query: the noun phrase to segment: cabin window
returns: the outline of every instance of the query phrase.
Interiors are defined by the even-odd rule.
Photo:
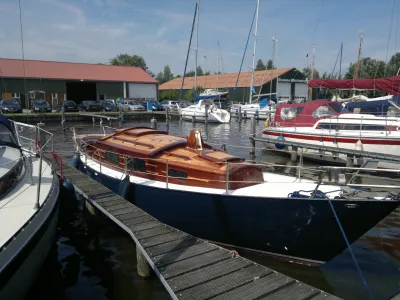
[[[331,108],[327,105],[323,105],[319,107],[312,113],[312,116],[315,118],[320,118],[326,116],[331,116],[335,113],[332,108]]]
[[[280,116],[282,120],[288,120],[292,119],[296,117],[300,114],[303,109],[303,106],[299,106],[297,107],[286,107],[281,109]]]
[[[146,172],[146,164],[144,160],[139,158],[132,158],[128,160],[128,163],[127,168],[130,170],[141,172]]]
[[[374,131],[382,131],[386,130],[385,126],[381,125],[363,124],[362,127],[359,125],[361,124],[343,124],[331,123],[333,124],[327,123],[320,123],[318,129],[342,130],[353,130],[358,131],[360,130],[360,126],[362,131],[363,130]]]
[[[114,153],[110,152],[106,152],[105,158],[107,162],[114,164],[119,165],[119,154]]]
[[[168,169],[168,176],[175,177],[176,177],[180,179],[186,179],[187,177],[187,173],[183,171],[179,170],[172,169]]]

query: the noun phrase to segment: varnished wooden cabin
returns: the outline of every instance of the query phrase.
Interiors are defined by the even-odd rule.
[[[168,182],[177,184],[202,187],[225,189],[227,177],[231,190],[253,185],[264,182],[261,168],[257,166],[243,163],[243,159],[229,154],[222,150],[213,148],[203,142],[200,131],[194,129],[187,138],[170,135],[166,132],[145,127],[116,130],[114,134],[98,139],[87,148],[88,153],[92,158],[113,169],[127,172],[131,175],[150,179],[165,182],[168,169]]]

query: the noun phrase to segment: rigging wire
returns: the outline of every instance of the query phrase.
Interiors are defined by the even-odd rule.
[[[245,55],[247,50],[248,44],[251,34],[251,33],[253,26],[257,10],[257,6],[256,8],[253,17],[251,25],[247,39],[243,55],[241,63],[238,74],[235,86],[233,92],[232,101],[233,103],[235,99],[235,95],[238,83],[240,77],[241,71],[243,64]]]
[[[386,77],[387,67],[387,61],[389,49],[390,43],[391,33],[392,29],[393,19],[395,8],[396,0],[393,0],[393,5],[392,9],[391,20],[390,24],[388,40],[386,52],[385,63],[385,67],[384,76],[382,77]],[[397,36],[396,37],[397,39]]]
[[[339,57],[341,54],[341,46],[340,48],[335,62],[334,67],[331,74],[331,78],[333,77],[336,67]],[[326,87],[324,99],[326,99],[328,92],[329,89],[327,88]]]
[[[319,16],[315,25],[313,33],[309,43],[307,47],[306,60],[306,67],[308,67],[308,56],[309,58],[308,52],[308,48],[309,50],[313,42],[315,35],[317,31],[318,26],[321,19],[321,17],[319,17],[323,15],[323,13],[322,13],[325,0],[323,0],[321,1],[320,12],[318,13],[318,17]]]
[[[19,6],[19,12],[20,30],[21,43],[22,51],[22,63],[23,67],[24,83],[24,100],[26,105],[26,109],[29,109],[28,102],[27,92],[26,79],[25,59],[24,49],[23,34],[22,13],[21,4],[21,0],[18,0]]]

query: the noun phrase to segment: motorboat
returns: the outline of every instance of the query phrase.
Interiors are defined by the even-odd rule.
[[[275,102],[266,100],[268,98],[264,98],[261,102],[259,100],[255,100],[250,104],[238,104],[232,105],[231,110],[231,115],[237,117],[238,117],[240,111],[242,118],[250,118],[255,115],[257,119],[264,120],[271,120],[274,118],[275,110]]]
[[[192,130],[187,138],[171,135],[164,131],[143,127],[118,129],[109,135],[74,134],[77,152],[74,161],[78,161],[77,167],[86,174],[124,197],[159,220],[174,227],[193,235],[233,249],[244,251],[253,251],[286,260],[304,262],[315,265],[328,261],[346,249],[346,244],[333,215],[329,201],[334,207],[350,243],[356,240],[397,207],[400,202],[388,193],[376,197],[372,196],[366,200],[364,196],[350,195],[344,190],[337,186],[295,177],[265,172],[260,165],[249,163],[238,157],[204,143],[200,130]]]
[[[199,100],[197,104],[191,105],[185,108],[179,108],[179,113],[182,119],[183,120],[199,122],[205,122],[207,117],[207,122],[214,123],[230,123],[230,113],[226,110],[218,108],[215,103],[213,99],[208,99],[206,100]]]
[[[277,105],[277,108],[274,121],[263,132],[263,137],[272,140],[276,140],[292,142],[298,142],[318,146],[324,146],[333,147],[339,149],[363,151],[390,155],[398,153],[400,146],[400,118],[388,117],[382,117],[366,114],[355,114],[349,113],[340,103],[323,100],[316,100],[306,103]],[[304,158],[338,164],[345,164],[347,155],[341,154],[324,153],[316,149],[302,149],[302,154]],[[291,146],[284,146],[278,143],[268,142],[267,147],[283,150],[294,151]],[[398,168],[398,164],[382,161],[377,166],[383,168]]]
[[[35,279],[54,241],[58,214],[59,178],[52,172],[52,164],[43,158],[43,151],[53,135],[35,126],[10,121],[3,116],[0,116],[0,247],[0,299],[7,300],[24,299]],[[42,144],[34,137],[43,134]]]
[[[195,93],[195,99],[196,101],[204,99],[226,99],[228,95],[228,92],[226,91],[219,91],[212,89],[205,89],[203,92],[197,95],[197,93]]]

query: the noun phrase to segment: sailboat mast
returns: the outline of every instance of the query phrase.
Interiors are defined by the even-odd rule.
[[[314,76],[314,71],[315,65],[314,67],[315,59],[315,45],[314,43],[312,58],[312,63],[311,68],[310,72],[311,70],[310,80],[313,80]],[[310,86],[309,91],[309,100],[312,101],[312,89]]]
[[[360,60],[362,49],[362,45],[363,37],[361,33],[360,37],[360,41],[358,54],[358,58],[356,67],[354,77],[354,79],[357,79],[358,77],[359,72]]]
[[[219,69],[219,46],[220,48],[219,39],[217,42],[217,85],[216,89],[218,92],[219,82],[219,72],[220,74]]]
[[[197,0],[197,16],[196,33],[196,47],[195,54],[196,52],[195,61],[195,73],[194,86],[194,90],[197,91],[197,75],[198,57],[198,45],[199,23],[199,8],[200,0]]]
[[[258,22],[259,10],[259,0],[257,0],[256,20],[256,22],[254,36],[254,44],[253,53],[252,72],[250,88],[249,99],[249,103],[253,102],[252,101],[252,99],[254,80],[255,62],[256,51],[257,37]]]
[[[343,44],[343,42],[341,42],[340,54],[340,58],[339,71],[339,79],[338,77],[339,81],[341,78],[341,74],[342,60]]]
[[[276,70],[276,94],[277,104],[278,102],[278,78],[279,76],[278,69],[275,63],[276,44],[277,41],[278,43],[278,40],[273,37],[273,66],[275,66]],[[272,95],[271,96],[272,98]]]

